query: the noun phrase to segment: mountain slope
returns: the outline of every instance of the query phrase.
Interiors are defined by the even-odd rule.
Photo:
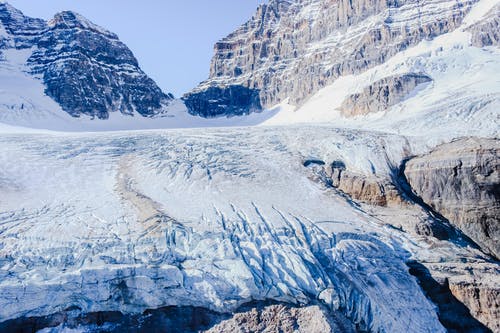
[[[184,97],[189,112],[209,117],[215,115],[231,115],[236,104],[241,113],[241,100],[236,96],[233,100],[221,99],[222,92],[236,86],[250,91],[257,96],[263,109],[285,102],[295,108],[299,108],[318,92],[342,79],[361,75],[398,57],[401,52],[409,50],[441,36],[450,36],[451,32],[469,25],[464,19],[478,1],[448,1],[442,0],[424,1],[342,1],[320,0],[288,1],[273,0],[266,5],[262,5],[252,19],[239,29],[216,44],[209,79]],[[495,43],[495,24],[498,10],[492,10],[492,24],[475,27],[471,35],[485,35],[489,43]],[[257,103],[247,103],[246,113],[255,110]],[[336,110],[334,105],[323,105],[321,112]],[[388,77],[397,73],[388,68],[384,75]],[[428,68],[419,68],[416,63],[413,70],[425,72]],[[465,35],[462,43],[469,44],[470,35]],[[336,105],[338,96],[334,96],[328,102]],[[305,115],[302,120],[308,121],[315,117]],[[434,66],[439,66],[439,57],[435,57]],[[495,6],[497,1],[488,1]]]

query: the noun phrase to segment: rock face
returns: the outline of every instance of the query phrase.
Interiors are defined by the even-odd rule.
[[[105,332],[110,333],[133,332],[171,332],[198,333],[206,330],[222,320],[227,319],[227,315],[217,313],[203,308],[189,307],[168,307],[157,309],[149,309],[140,314],[128,315],[117,312],[80,313],[77,308],[73,307],[61,312],[41,317],[18,318],[0,323],[0,332],[71,332],[75,331],[82,332]]]
[[[320,181],[328,187],[332,187],[339,191],[353,201],[357,203],[362,203],[373,207],[377,209],[382,209],[386,208],[391,209],[411,211],[420,211],[421,216],[415,220],[408,218],[404,227],[400,224],[392,224],[396,228],[427,237],[433,237],[437,239],[444,240],[454,238],[456,233],[452,229],[447,223],[426,212],[425,207],[420,207],[420,203],[414,202],[412,197],[408,195],[407,185],[404,179],[387,177],[371,174],[369,175],[353,171],[348,169],[343,161],[337,160],[328,165],[320,160],[306,160],[303,165],[307,167],[312,167],[314,175],[314,180]],[[388,224],[392,223],[388,220]]]
[[[161,90],[139,67],[138,63],[130,50],[120,41],[116,35],[92,23],[78,14],[71,12],[60,12],[49,22],[24,16],[20,11],[5,3],[0,3],[0,23],[6,33],[1,37],[0,49],[33,49],[27,61],[31,74],[42,79],[45,86],[45,93],[61,105],[62,109],[76,118],[83,114],[104,119],[109,117],[109,113],[116,111],[129,115],[137,113],[143,116],[152,116],[159,112],[174,96],[164,94]]]
[[[375,82],[368,87],[364,88],[362,92],[351,95],[344,101],[341,107],[341,111],[344,116],[348,116],[365,115],[369,113],[383,111],[407,98],[415,89],[419,85],[433,80],[430,77],[424,74],[409,73],[406,74],[388,77]]]
[[[462,303],[469,309],[473,317],[477,318],[486,326],[490,328],[494,332],[500,332],[500,324],[498,320],[500,316],[500,290],[498,286],[494,287],[481,283],[481,278],[479,278],[475,281],[471,282],[460,282],[449,286],[451,293]],[[499,274],[500,272],[495,273]]]
[[[497,263],[458,262],[456,263],[428,263],[424,265],[416,263],[410,263],[410,272],[417,277],[421,286],[425,290],[429,297],[439,308],[440,320],[449,332],[500,332],[500,325],[498,319],[500,315],[500,289],[496,281],[500,272]]]
[[[380,179],[374,176],[368,176],[347,170],[345,164],[341,161],[334,161],[330,166],[325,169],[325,173],[327,180],[330,184],[355,200],[364,202],[373,205],[381,206],[394,205],[398,205],[402,203],[402,199],[394,185],[384,179]]]
[[[204,117],[211,118],[223,115],[236,115],[238,116],[261,110],[261,108],[258,91],[249,89],[242,86],[230,86],[222,88],[216,87],[211,87],[204,91],[191,97],[186,99],[185,103],[190,113],[195,115],[199,115]]]
[[[468,29],[472,34],[472,43],[474,46],[481,47],[496,45],[500,45],[500,4],[494,7],[482,21],[474,25]]]
[[[233,314],[222,314],[202,308],[184,307],[169,307],[151,310],[146,310],[143,314],[125,315],[118,312],[103,312],[82,314],[74,309],[43,317],[21,318],[0,323],[0,331],[5,332],[34,332],[53,328],[57,331],[64,330],[104,331],[112,333],[127,332],[157,332],[162,331],[191,333],[200,332],[214,333],[221,332],[250,332],[317,333],[338,332],[353,333],[357,332],[354,325],[346,318],[337,312],[333,312],[319,305],[313,305],[301,307],[283,303],[254,302],[244,305]]]
[[[46,22],[41,19],[26,17],[21,12],[5,2],[0,2],[0,51],[10,48],[30,48],[36,43],[40,32],[46,29]]]
[[[393,55],[419,42],[453,30],[459,26],[464,16],[476,1],[461,1],[434,0],[423,3],[415,0],[392,1],[388,0],[355,1],[333,0],[272,0],[267,4],[260,6],[252,19],[215,45],[215,54],[212,60],[209,78],[184,97],[189,108],[189,101],[206,97],[205,91],[213,87],[223,89],[229,86],[242,86],[259,93],[261,107],[269,107],[288,99],[289,103],[299,105],[320,89],[336,80],[339,76],[359,73],[384,62]],[[226,114],[231,114],[232,104],[239,105],[238,101],[229,100]],[[204,115],[197,108],[190,108],[191,113]]]
[[[405,174],[414,192],[477,243],[485,251],[498,258],[500,257],[500,225],[499,221],[500,211],[500,167],[499,158],[500,140],[470,138],[459,140],[440,146],[429,154],[412,159],[406,165]]]

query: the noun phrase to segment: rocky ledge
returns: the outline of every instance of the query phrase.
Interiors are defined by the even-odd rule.
[[[418,86],[424,83],[431,82],[432,78],[424,74],[410,73],[383,78],[364,88],[362,92],[353,94],[346,99],[341,106],[341,113],[345,116],[350,116],[365,115],[369,113],[378,112],[386,110],[390,107],[401,102],[410,96]]]
[[[253,302],[244,305],[232,314],[224,314],[197,307],[168,307],[146,311],[142,314],[130,315],[125,315],[118,312],[102,312],[82,314],[75,308],[43,317],[37,317],[21,318],[0,323],[0,332],[28,332],[52,330],[58,331],[90,331],[116,333],[123,332],[151,332],[170,331],[190,333],[201,332],[213,333],[226,332],[256,332],[315,333],[338,332],[353,333],[357,332],[356,327],[346,318],[337,312],[333,312],[320,305],[312,305],[301,307],[285,303],[259,302]]]
[[[398,170],[393,177],[382,176],[374,174],[365,174],[348,169],[344,162],[340,160],[336,160],[329,164],[322,161],[309,159],[304,162],[304,166],[312,168],[313,174],[313,180],[318,181],[338,191],[350,201],[370,206],[379,211],[385,209],[394,210],[404,210],[410,215],[416,212],[417,219],[408,218],[403,224],[392,223],[396,221],[388,221],[388,223],[401,230],[426,237],[432,237],[442,240],[456,238],[457,234],[445,219],[439,218],[429,211],[425,204],[412,195],[406,180],[401,175],[402,171]],[[384,214],[385,219],[388,216]]]
[[[485,18],[478,23],[471,26],[468,30],[472,35],[472,45],[479,47],[491,46],[500,44],[500,5],[497,5],[487,14]]]
[[[394,185],[388,180],[372,175],[364,175],[347,169],[343,161],[335,161],[323,170],[327,183],[351,197],[352,199],[370,204],[379,206],[398,205],[402,204],[402,199]]]
[[[498,319],[500,315],[500,288],[498,282],[500,271],[497,263],[477,262],[469,262],[460,262],[410,263],[410,272],[416,276],[429,297],[439,308],[440,321],[446,326],[449,332],[500,332],[500,323]]]
[[[233,315],[233,317],[223,321],[206,332],[209,333],[238,332],[274,332],[291,333],[338,332],[353,333],[357,331],[354,325],[334,312],[329,311],[322,306],[315,305],[304,307],[291,307],[285,304],[276,304],[263,307],[250,307]]]

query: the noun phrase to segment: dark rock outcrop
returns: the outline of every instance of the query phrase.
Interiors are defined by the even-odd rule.
[[[445,217],[465,234],[473,240],[485,251],[500,259],[500,160],[499,156],[500,140],[490,139],[465,138],[438,147],[429,154],[412,159],[406,164],[405,175],[414,192],[435,210]]]
[[[0,39],[0,49],[34,49],[27,62],[31,74],[42,79],[46,88],[45,93],[61,105],[62,109],[76,118],[83,114],[104,119],[109,117],[109,113],[118,111],[124,114],[131,115],[137,113],[143,116],[154,116],[174,97],[163,93],[156,83],[143,72],[131,51],[120,41],[116,35],[92,23],[80,15],[69,11],[59,13],[49,22],[24,16],[20,11],[5,3],[0,3],[0,23],[8,34]]]
[[[259,91],[246,88],[242,86],[229,86],[224,88],[216,87],[211,87],[203,91],[190,93],[184,96],[183,99],[188,109],[189,113],[207,118],[211,118],[224,115],[234,115],[238,116],[261,110],[259,98]]]
[[[375,82],[362,90],[362,92],[351,95],[344,101],[341,107],[341,111],[344,116],[348,116],[365,115],[369,113],[383,111],[407,98],[415,89],[419,85],[433,80],[430,77],[424,74],[410,73],[387,77]]]

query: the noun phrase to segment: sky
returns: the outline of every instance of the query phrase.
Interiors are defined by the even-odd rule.
[[[158,83],[164,92],[173,93],[176,97],[180,97],[207,78],[213,53],[213,44],[234,30],[250,18],[259,4],[266,0],[97,0],[6,0],[28,16],[49,19],[56,13],[65,10],[71,10],[81,14],[95,23],[117,34],[122,41],[132,50],[143,70]]]

